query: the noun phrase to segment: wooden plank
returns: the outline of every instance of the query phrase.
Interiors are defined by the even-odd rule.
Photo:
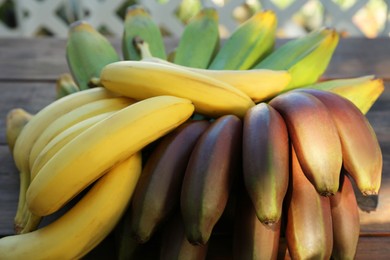
[[[48,80],[52,81],[58,78],[59,75],[65,72],[69,72],[66,61],[65,54],[66,39],[46,38],[48,39],[35,38],[31,39],[1,39],[0,44],[0,80]],[[385,78],[390,80],[390,63],[390,52],[388,49],[390,42],[389,38],[366,39],[360,38],[347,38],[341,40],[327,71],[323,76],[327,78],[353,77],[371,74],[381,78]],[[169,38],[165,40],[167,50],[170,51],[174,49],[177,43],[177,39]],[[109,39],[120,54],[121,52],[121,46],[120,39]],[[286,40],[278,39],[277,46],[283,44]],[[355,56],[357,52],[360,56]]]

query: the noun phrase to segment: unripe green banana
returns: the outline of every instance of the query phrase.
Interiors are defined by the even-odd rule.
[[[275,36],[277,25],[277,17],[273,11],[267,10],[269,11],[259,11],[238,27],[223,44],[210,64],[209,69],[240,70],[244,70],[250,68],[261,60],[272,51],[275,41]]]
[[[131,232],[136,237],[139,242],[144,243],[149,240],[155,230],[179,205],[182,180],[185,172],[190,155],[196,142],[201,134],[206,130],[209,125],[208,121],[190,121],[185,123],[177,128],[172,132],[164,137],[152,152],[145,165],[134,195],[131,206]]]
[[[384,91],[384,84],[382,79],[374,79],[374,76],[363,76],[363,77],[343,79],[328,80],[305,86],[305,88],[310,88],[329,91],[335,93],[348,99],[358,107],[363,114],[367,113],[375,102]]]
[[[283,70],[288,70],[292,77],[287,89],[292,89],[317,82],[321,75],[325,72],[332,57],[335,49],[337,47],[339,36],[335,30],[331,29],[320,29],[314,31],[303,37],[289,41],[274,51],[263,60],[252,68],[260,69]]]
[[[256,211],[257,216],[261,222],[268,225],[272,225],[276,223],[280,220],[282,213],[283,200],[287,191],[289,180],[289,139],[286,125],[282,117],[276,110],[266,103],[260,103],[248,110],[243,121],[243,148],[242,152],[243,160],[243,175],[245,187]]]
[[[105,238],[109,235],[116,225],[124,212],[130,200],[142,169],[142,160],[140,151],[136,153],[122,162],[116,164],[94,184],[88,192],[68,211],[53,222],[44,227],[29,233],[18,235],[8,236],[0,239],[0,259],[14,260],[27,259],[81,259],[101,242]]]
[[[171,96],[160,96],[137,102],[120,110],[86,130],[66,145],[51,159],[43,166],[29,186],[26,196],[27,205],[32,213],[39,216],[45,216],[54,212],[62,207],[70,200],[102,175],[117,162],[123,161],[127,157],[184,123],[193,113],[194,107],[189,100]]]
[[[285,235],[289,253],[292,259],[330,259],[332,251],[333,239],[331,211],[329,197],[320,196],[313,186],[304,175],[296,154],[293,147],[291,156],[292,166],[291,179],[288,194],[286,197],[286,226]]]
[[[306,176],[315,187],[319,194],[327,196],[337,193],[339,185],[339,177],[342,164],[342,151],[340,139],[337,129],[330,112],[324,104],[316,98],[301,91],[291,91],[280,95],[271,100],[269,104],[277,110],[281,114],[285,121],[287,126],[290,139],[296,151],[300,163]]]
[[[112,45],[107,39],[88,23],[84,21],[78,21],[71,24],[68,36],[66,48],[66,55],[68,66],[75,81],[80,90],[84,90],[89,88],[91,84],[91,80],[96,77],[99,77],[101,69],[108,64],[119,60],[118,53]]]
[[[239,200],[235,215],[235,227],[233,237],[233,259],[238,260],[266,259],[275,260],[277,259],[278,254],[281,226],[281,220],[280,220],[271,226],[261,223],[258,218],[250,198],[244,189],[240,190]]]
[[[312,89],[302,89],[301,91],[312,95],[321,101],[329,110],[337,128],[341,143],[342,150],[343,166],[355,181],[357,186],[363,195],[377,195],[380,189],[383,163],[382,152],[374,130],[365,116],[352,102],[336,94],[330,92]]]
[[[219,47],[218,15],[217,11],[213,8],[204,8],[196,15],[189,22],[186,26],[175,51],[175,54],[173,62],[183,66],[206,69]]]
[[[242,117],[248,108],[254,106],[254,103],[248,95],[234,87],[222,81],[189,70],[160,63],[143,61],[120,61],[106,66],[102,71],[100,79],[101,84],[106,88],[116,93],[139,100],[155,96],[164,95],[171,95],[191,100],[195,107],[197,113],[212,117],[216,117],[228,114],[233,114]]]
[[[227,115],[216,119],[198,140],[192,153],[184,176],[180,198],[181,210],[185,227],[186,236],[190,243],[205,245],[208,241],[215,225],[220,218],[225,209],[229,196],[233,180],[234,180],[241,161],[241,151],[242,123],[238,117],[231,115]]]
[[[167,58],[166,56],[165,47],[161,32],[157,24],[153,20],[150,15],[143,6],[139,5],[133,5],[128,8],[125,16],[124,27],[124,33],[122,39],[122,49],[123,55],[126,60],[140,60],[141,58],[136,46],[134,46],[134,37],[140,37],[146,41],[150,44],[150,50],[154,57],[158,57],[165,60]]]
[[[6,137],[7,143],[11,153],[13,153],[15,143],[20,133],[26,124],[30,121],[33,116],[34,115],[21,108],[15,108],[10,110],[7,114],[6,119]]]
[[[333,232],[333,242],[332,259],[339,260],[353,260],[355,258],[360,232],[359,212],[357,202],[352,184],[347,175],[347,171],[343,171],[340,176],[340,187],[338,192],[333,196],[329,197],[331,208]]]
[[[163,228],[162,233],[161,239],[160,254],[160,260],[205,260],[207,255],[208,248],[209,242],[205,245],[194,245],[189,242],[186,237],[184,225],[180,211],[180,209],[172,215]]]
[[[81,90],[79,88],[73,79],[73,78],[70,73],[65,73],[61,75],[60,75],[56,82],[56,98],[58,99],[60,98],[76,92]]]

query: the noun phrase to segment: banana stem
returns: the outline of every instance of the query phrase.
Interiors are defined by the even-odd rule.
[[[148,43],[144,41],[141,37],[137,36],[133,38],[133,43],[139,51],[140,53],[141,59],[150,58],[154,57],[153,56],[150,51],[150,49]]]
[[[28,218],[26,223],[23,228],[20,232],[20,234],[22,234],[30,232],[36,230],[38,226],[42,219],[42,217],[40,216],[34,215],[29,211],[27,212],[26,212],[28,216],[27,218]]]

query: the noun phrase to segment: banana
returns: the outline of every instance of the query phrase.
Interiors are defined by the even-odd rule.
[[[277,71],[265,69],[241,70],[221,70],[203,69],[187,67],[175,64],[168,61],[153,57],[148,48],[148,43],[140,39],[137,39],[136,44],[141,53],[142,59],[143,61],[159,63],[179,68],[180,69],[185,69],[214,78],[214,79],[222,81],[240,90],[246,94],[255,102],[259,102],[267,100],[275,96],[284,90],[290,82],[291,78],[290,74],[286,71]]]
[[[197,68],[206,69],[210,63],[211,60],[215,54],[219,46],[219,39],[218,22],[219,18],[216,9],[212,8],[203,8],[189,21],[184,30],[177,46],[173,62],[180,65]]]
[[[84,90],[89,88],[91,84],[91,79],[99,76],[101,69],[108,64],[119,60],[118,53],[112,45],[107,39],[88,23],[84,21],[76,21],[71,24],[68,35],[66,47],[66,57],[68,66],[72,75],[80,90]]]
[[[92,89],[78,92],[54,101],[36,113],[34,116],[25,126],[21,132],[15,143],[13,154],[14,161],[16,166],[19,171],[20,186],[19,191],[19,197],[17,211],[15,217],[15,229],[18,230],[22,228],[23,224],[23,209],[25,202],[25,194],[30,182],[29,155],[33,145],[40,135],[43,130],[52,122],[57,118],[65,114],[73,109],[86,103],[95,101],[100,99],[109,98],[117,95],[103,88],[100,87]]]
[[[164,227],[162,231],[160,251],[160,260],[170,260],[174,259],[181,260],[202,260],[206,259],[208,248],[209,242],[205,245],[194,245],[190,243],[187,239],[185,232],[184,225],[180,211],[174,213]]]
[[[81,121],[71,126],[65,130],[60,133],[48,142],[46,146],[42,149],[35,160],[31,169],[31,179],[35,178],[35,177],[40,170],[47,162],[49,160],[64,146],[85,130],[116,112],[115,110],[108,112],[96,115]]]
[[[238,207],[235,214],[235,224],[233,236],[233,259],[241,260],[262,259],[277,259],[278,254],[281,226],[281,220],[275,223],[271,226],[261,223],[258,218],[250,198],[244,188],[240,191]]]
[[[383,163],[382,152],[374,130],[365,116],[352,102],[336,94],[330,92],[312,89],[301,89],[300,91],[307,93],[314,96],[324,104],[330,112],[337,128],[340,137],[342,150],[343,166],[346,170],[353,178],[357,186],[363,195],[377,195],[380,189]]]
[[[127,157],[164,135],[186,121],[193,113],[194,107],[189,100],[171,96],[160,96],[140,101],[122,109],[86,130],[66,145],[51,159],[43,166],[32,181],[27,191],[26,200],[29,209],[34,215],[45,216],[56,211],[103,174],[114,164],[123,160]]]
[[[328,196],[336,193],[339,186],[339,177],[342,164],[342,150],[339,135],[331,114],[325,105],[316,98],[311,95],[298,91],[291,91],[280,95],[271,100],[269,104],[279,112],[285,120],[288,130],[289,136],[297,154],[301,166],[305,174],[310,181],[321,195]]]
[[[224,43],[219,50],[208,68],[210,69],[229,70],[245,70],[250,68],[261,60],[272,51],[275,43],[275,36],[277,25],[277,18],[274,12],[270,10],[266,11],[258,11],[251,17],[237,28]]]
[[[186,122],[180,126],[163,138],[151,154],[146,163],[140,179],[135,191],[131,206],[131,232],[136,237],[138,242],[144,243],[149,240],[155,230],[173,211],[179,205],[182,180],[185,172],[190,155],[196,142],[201,134],[206,130],[209,125],[208,121],[200,120]]]
[[[33,116],[33,114],[29,112],[22,108],[14,108],[10,110],[9,110],[6,116],[6,139],[10,152],[13,153],[14,148],[16,140],[24,127],[31,119]]]
[[[274,51],[254,67],[256,69],[288,70],[292,78],[286,90],[288,90],[306,85],[315,83],[326,70],[333,55],[334,51],[338,45],[339,37],[338,33],[333,29],[324,28],[313,31],[305,36],[289,41]]]
[[[119,220],[128,205],[141,171],[141,152],[136,152],[133,156],[116,165],[96,182],[88,192],[70,210],[53,222],[44,227],[32,232],[24,234],[5,237],[0,239],[0,259],[29,259],[33,258],[46,259],[77,259],[81,258],[89,252],[111,232]]]
[[[332,259],[338,260],[341,259],[355,259],[356,251],[360,233],[360,227],[359,214],[357,202],[352,184],[344,170],[340,176],[340,186],[339,190],[335,195],[330,197],[333,231],[333,242]]]
[[[197,142],[191,154],[186,171],[184,176],[180,198],[181,209],[187,238],[190,243],[205,245],[208,241],[214,226],[221,216],[226,206],[233,181],[235,177],[235,173],[240,166],[242,129],[242,125],[241,121],[238,117],[231,115],[227,115],[216,119],[202,135]]]
[[[367,113],[375,102],[380,96],[384,91],[384,84],[382,79],[374,79],[374,76],[362,76],[362,77],[342,79],[329,80],[320,82],[305,86],[305,88],[310,88],[329,91],[335,93],[348,99],[358,107],[363,114]]]
[[[42,150],[47,144],[51,140],[60,133],[75,124],[81,121],[96,115],[107,112],[112,111],[118,110],[127,106],[135,102],[134,100],[127,98],[119,97],[117,98],[112,98],[99,100],[91,102],[76,108],[73,110],[59,117],[46,127],[46,129],[42,131],[40,135],[35,142],[31,150],[29,160],[30,169],[31,169],[37,157]]]
[[[136,47],[133,42],[135,37],[140,37],[146,41],[150,42],[150,50],[153,55],[162,59],[166,59],[165,47],[161,32],[158,26],[152,19],[149,14],[142,5],[132,5],[127,9],[125,17],[124,26],[124,31],[122,39],[122,51],[123,55],[126,60],[140,60],[140,55]]]
[[[102,71],[100,79],[101,84],[107,89],[122,95],[139,100],[161,95],[171,95],[191,100],[195,107],[195,111],[201,114],[213,117],[229,114],[233,114],[242,117],[248,108],[254,105],[253,101],[243,92],[225,83],[203,75],[186,70],[154,62],[138,61],[120,61],[106,66]]]
[[[330,259],[332,251],[333,240],[332,221],[330,202],[329,197],[320,196],[313,186],[304,175],[295,151],[293,146],[291,159],[292,169],[290,186],[286,200],[286,226],[285,235],[289,253],[292,259]]]
[[[73,78],[70,73],[65,73],[61,75],[60,75],[56,82],[56,98],[58,99],[73,93],[80,91],[79,87],[78,86],[73,79]]]
[[[283,201],[288,188],[289,178],[289,139],[286,125],[282,117],[276,110],[266,103],[261,103],[248,110],[244,118],[243,129],[243,147],[242,151],[243,163],[243,176],[246,189],[255,209],[257,217],[263,224],[272,225],[278,222],[281,218]]]

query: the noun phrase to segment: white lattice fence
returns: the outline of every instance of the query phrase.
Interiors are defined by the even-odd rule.
[[[346,0],[347,6],[340,4],[340,0],[225,0],[183,0],[186,1],[199,1],[200,6],[214,7],[218,10],[221,27],[221,32],[225,37],[231,32],[252,12],[262,9],[272,9],[278,17],[280,31],[279,36],[285,36],[292,37],[304,34],[309,30],[322,26],[334,27],[350,36],[374,37],[379,36],[390,36],[390,16],[389,12],[390,0]],[[123,17],[118,16],[118,10],[123,7],[128,1],[122,0],[7,0],[14,3],[15,15],[17,24],[16,28],[8,28],[4,22],[0,21],[0,37],[12,37],[17,36],[32,37],[42,33],[60,37],[66,37],[69,24],[74,20],[83,19],[89,22],[96,28],[102,29],[109,34],[121,37],[123,29]],[[150,12],[154,20],[163,28],[172,35],[178,37],[183,31],[184,23],[177,15],[177,11],[182,4],[182,0],[137,0],[140,4],[144,5]],[[0,0],[0,7],[8,1]],[[370,7],[375,4],[377,8],[373,11]]]

